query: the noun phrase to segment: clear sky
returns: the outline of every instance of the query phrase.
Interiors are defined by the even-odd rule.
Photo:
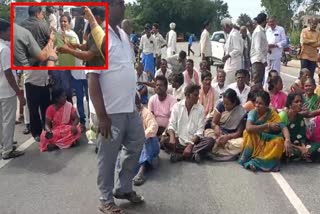
[[[259,0],[224,0],[224,2],[227,2],[229,7],[229,12],[231,16],[235,19],[237,19],[241,13],[245,13],[249,15],[252,18],[256,17],[258,13],[260,13],[263,9],[261,6],[261,1]],[[133,2],[136,0],[125,0],[125,2]]]

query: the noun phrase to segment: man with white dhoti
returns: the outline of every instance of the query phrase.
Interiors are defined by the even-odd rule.
[[[284,28],[280,26],[278,26],[276,20],[276,16],[275,18],[274,16],[269,18],[268,23],[268,28],[266,31],[266,35],[268,43],[269,51],[267,57],[267,66],[264,79],[264,83],[265,85],[268,78],[267,78],[269,74],[269,71],[274,70],[275,70],[279,73],[280,73],[281,65],[281,59],[283,51],[283,47],[287,44],[287,41]]]
[[[168,32],[166,38],[167,36],[167,57],[170,57],[176,54],[177,52],[177,35],[175,31],[174,30],[176,26],[176,24],[174,23],[170,23],[170,25],[169,25],[171,30]]]
[[[244,46],[242,37],[239,31],[233,27],[232,20],[228,18],[224,18],[221,23],[224,31],[228,36],[224,47],[225,56],[222,59],[224,63],[225,61],[224,70],[226,73],[226,80],[225,84],[228,85],[234,82],[235,82],[235,73],[242,68],[242,61]]]

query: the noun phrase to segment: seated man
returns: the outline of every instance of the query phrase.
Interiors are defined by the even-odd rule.
[[[176,103],[176,99],[171,95],[167,93],[168,83],[167,79],[163,76],[159,76],[155,78],[156,82],[155,83],[155,95],[151,96],[148,105],[148,109],[154,114],[159,127],[158,131],[157,136],[160,136],[164,131],[167,128],[173,105]]]
[[[221,101],[222,101],[222,96],[224,92],[225,92],[228,87],[225,84],[226,74],[223,69],[218,69],[220,70],[217,70],[216,82],[212,81],[211,84],[214,90],[215,102],[216,104],[218,100]]]
[[[204,129],[204,123],[205,111],[202,105],[198,103],[199,96],[200,86],[194,85],[190,85],[185,88],[185,93],[186,99],[183,100],[175,104],[171,115],[169,125],[165,135],[161,138],[161,144],[165,150],[171,153],[170,161],[174,162],[185,159],[192,159],[199,163],[201,161],[201,157],[205,156],[209,152],[210,152],[214,144],[214,140],[211,138],[202,138]]]
[[[183,72],[184,76],[184,81],[186,85],[194,84],[199,85],[200,85],[200,80],[198,72],[194,69],[194,61],[192,59],[188,59],[187,62],[186,67],[186,71]]]
[[[142,63],[138,62],[137,62],[135,67],[137,75],[137,90],[139,93],[141,97],[141,100],[142,104],[147,104],[148,102],[148,89],[146,85],[140,84],[138,83],[147,82],[148,82],[148,78],[146,72],[143,72],[143,67]]]
[[[160,76],[164,76],[168,79],[170,75],[172,72],[169,68],[168,70],[167,61],[166,59],[161,59],[161,62],[160,69],[157,70],[155,76],[155,77]]]
[[[169,76],[169,81],[172,87],[172,91],[171,89],[169,90],[173,92],[172,93],[172,94],[177,100],[178,101],[185,99],[184,91],[185,87],[184,81],[184,77],[182,73],[179,74],[175,73],[174,73]]]
[[[237,94],[240,100],[242,106],[243,105],[247,102],[248,95],[250,91],[250,87],[247,85],[245,83],[246,78],[248,71],[243,69],[241,69],[235,72],[237,73],[235,74],[236,78],[236,82],[231,84],[230,84],[228,88],[230,88],[234,90]]]
[[[186,57],[187,55],[185,51],[180,51],[180,53],[178,54],[172,55],[174,56],[169,57],[166,59],[170,69],[171,69],[173,73],[183,73],[185,71],[186,67]]]

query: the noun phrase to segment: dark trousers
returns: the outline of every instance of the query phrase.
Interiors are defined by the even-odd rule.
[[[48,87],[46,86],[37,86],[30,83],[26,83],[25,85],[26,91],[27,104],[29,109],[30,117],[30,130],[33,137],[35,137],[40,136],[43,129],[43,127],[45,120],[45,116],[47,107],[50,105],[50,92]],[[40,107],[41,116],[41,118],[39,114],[39,109]]]
[[[314,78],[314,74],[317,66],[317,62],[308,60],[306,59],[301,59],[301,69],[306,68],[311,71],[311,77]],[[300,71],[300,76],[301,78],[302,74]]]
[[[265,66],[264,64],[259,62],[256,62],[252,64],[252,82],[255,84],[263,84],[264,77],[265,73]]]
[[[206,57],[203,59],[207,61],[207,67],[208,71],[211,71],[211,57]]]
[[[191,49],[192,45],[190,44],[188,44],[188,56],[190,56],[190,51],[194,56],[194,51]]]
[[[88,84],[86,79],[77,80],[72,77],[72,88],[75,89],[77,100],[77,108],[80,118],[80,122],[81,124],[85,124],[86,122],[86,118],[84,106],[84,102],[83,101],[85,95],[87,100],[88,100]]]

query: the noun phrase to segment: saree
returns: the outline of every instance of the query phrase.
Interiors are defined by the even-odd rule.
[[[319,142],[316,138],[312,137],[318,135],[313,135],[315,131],[316,131],[318,134],[320,130],[310,130],[310,129],[314,129],[311,127],[316,127],[317,125],[316,124],[312,125],[315,121],[311,120],[308,130],[303,116],[298,114],[295,118],[295,120],[293,121],[289,121],[287,112],[284,111],[279,113],[279,115],[282,121],[288,128],[290,135],[290,139],[292,144],[298,146],[306,145],[310,154],[310,158],[312,162],[313,161],[319,160],[320,156],[320,143],[316,143]],[[303,159],[301,151],[299,149],[293,148],[292,153],[289,158],[291,160],[301,160]],[[319,126],[320,124],[318,124],[318,128]]]
[[[45,136],[47,131],[43,131],[40,137],[40,141],[39,148],[41,152],[46,151],[49,144],[53,144],[57,146],[61,149],[65,149],[71,147],[75,141],[79,139],[81,135],[81,129],[79,124],[77,127],[77,134],[73,135],[71,131],[72,126],[71,115],[77,112],[76,111],[70,102],[66,102],[65,105],[58,109],[55,108],[54,105],[49,106],[46,113],[46,117],[52,121],[52,131],[53,135],[51,139],[47,139]]]
[[[308,111],[314,111],[320,108],[320,100],[318,96],[319,95],[314,94],[310,97],[306,97],[308,96],[304,95],[304,107],[306,107],[310,110]]]
[[[255,167],[255,169],[267,172],[270,171],[280,171],[280,160],[282,156],[284,149],[284,139],[282,135],[281,131],[277,132],[270,132],[250,133],[245,130],[243,134],[244,139],[242,147],[242,152],[239,159],[239,163],[245,168]],[[264,124],[270,122],[279,124],[281,129],[285,127],[276,111],[270,109],[262,116],[258,119],[258,114],[256,110],[249,111],[248,120],[252,121],[254,125],[259,125]]]
[[[219,161],[229,161],[234,160],[237,158],[241,151],[241,146],[243,142],[243,138],[241,137],[239,138],[227,140],[229,141],[226,144],[222,145],[215,144],[211,151],[213,159]],[[245,110],[242,106],[239,105],[229,112],[227,111],[222,112],[220,122],[220,128],[223,134],[228,134],[236,132],[239,126],[240,126],[244,119],[246,115],[246,111]],[[216,137],[214,129],[206,129],[205,132],[205,137],[211,137],[216,140]]]

